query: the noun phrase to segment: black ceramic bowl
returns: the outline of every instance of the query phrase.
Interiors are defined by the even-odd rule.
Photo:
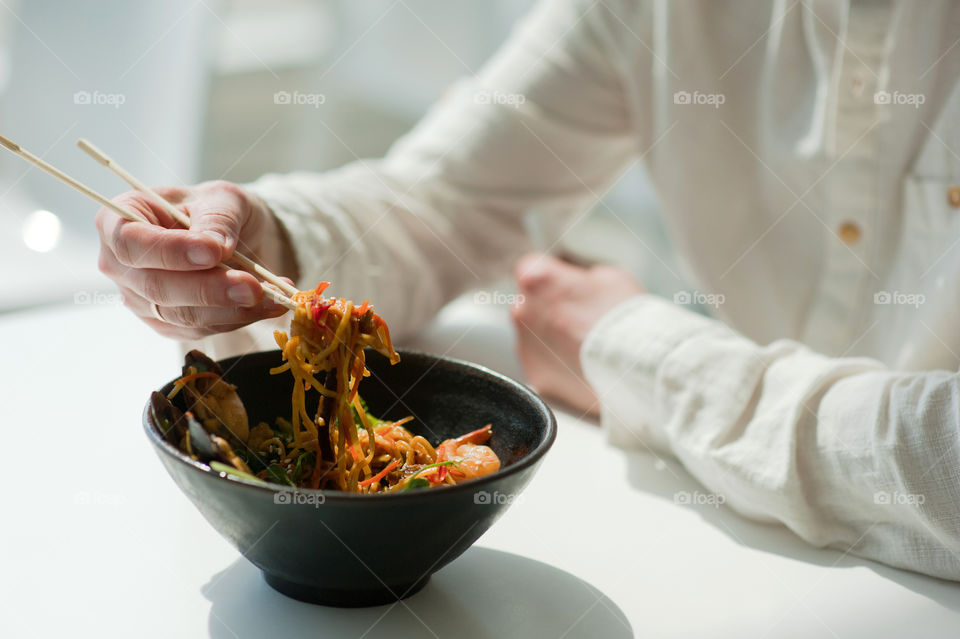
[[[500,472],[455,486],[385,495],[359,495],[257,484],[224,476],[191,459],[164,441],[149,418],[149,401],[143,415],[144,428],[166,469],[207,520],[250,561],[262,570],[267,582],[281,593],[304,601],[337,606],[377,605],[409,596],[424,586],[431,574],[460,555],[489,528],[527,484],[556,436],[556,420],[544,401],[520,383],[473,363],[401,350],[402,362],[393,366],[380,355],[368,350],[367,361],[371,374],[360,387],[373,415],[391,420],[414,414],[417,418],[406,426],[435,444],[491,423],[495,432],[489,443],[502,461]],[[281,363],[279,350],[221,360],[225,379],[236,385],[253,424],[290,412],[291,376],[270,376],[268,369]],[[171,381],[161,391],[169,392]]]

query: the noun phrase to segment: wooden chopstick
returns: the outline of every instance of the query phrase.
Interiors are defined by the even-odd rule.
[[[132,222],[150,223],[150,221],[136,213],[122,208],[102,195],[31,153],[16,143],[1,135],[0,136],[0,144],[16,155],[24,159],[93,200],[124,218]],[[285,292],[270,282],[260,281],[263,290],[271,299],[291,310],[296,310],[296,304],[283,293]],[[222,263],[219,267],[229,269],[233,267]]]
[[[109,169],[135,189],[150,196],[172,217],[185,228],[190,228],[190,218],[168,201],[123,168],[92,143],[84,139],[79,139],[77,144],[82,150]],[[243,269],[274,285],[287,295],[292,296],[298,292],[296,288],[250,258],[235,250],[232,258],[241,265]]]
[[[32,154],[7,138],[0,135],[0,144],[15,154],[28,161],[105,207],[129,220],[149,223],[149,221],[138,214],[123,209],[100,194]]]

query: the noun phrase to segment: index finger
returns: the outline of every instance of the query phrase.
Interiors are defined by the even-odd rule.
[[[167,228],[153,224],[125,220],[111,210],[104,208],[97,213],[96,223],[103,243],[116,257],[121,264],[134,268],[150,268],[182,271],[201,270],[213,267],[221,261],[222,248],[218,240],[209,235],[178,228]],[[137,212],[153,222],[176,224],[168,216],[152,204],[148,197],[138,193],[128,193],[113,199],[117,205]]]

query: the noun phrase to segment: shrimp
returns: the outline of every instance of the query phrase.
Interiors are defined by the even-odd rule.
[[[457,438],[442,441],[437,448],[437,462],[452,461],[458,462],[451,472],[458,480],[465,479],[474,479],[491,474],[499,470],[500,466],[500,461],[495,452],[483,443],[487,442],[492,434],[491,424]]]

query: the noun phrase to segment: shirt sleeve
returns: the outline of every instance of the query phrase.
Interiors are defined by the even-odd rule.
[[[523,215],[530,211],[566,219],[586,211],[625,166],[637,149],[632,92],[625,90],[626,72],[614,40],[607,36],[615,17],[591,4],[567,0],[541,2],[479,74],[456,84],[409,135],[397,142],[385,158],[374,161],[359,160],[334,172],[268,175],[247,187],[264,199],[288,231],[302,272],[298,286],[311,287],[324,280],[333,281],[332,293],[357,299],[370,298],[398,335],[412,332],[427,322],[443,304],[461,292],[507,272],[516,256],[529,248]]]
[[[761,520],[781,522],[811,544],[834,547],[899,567],[960,581],[960,389],[957,372],[894,372],[872,359],[824,357],[793,341],[781,340],[761,347],[720,323],[648,294],[639,296],[614,308],[592,330],[580,351],[586,375],[602,402],[602,423],[615,443],[671,453],[708,488],[742,514]]]

